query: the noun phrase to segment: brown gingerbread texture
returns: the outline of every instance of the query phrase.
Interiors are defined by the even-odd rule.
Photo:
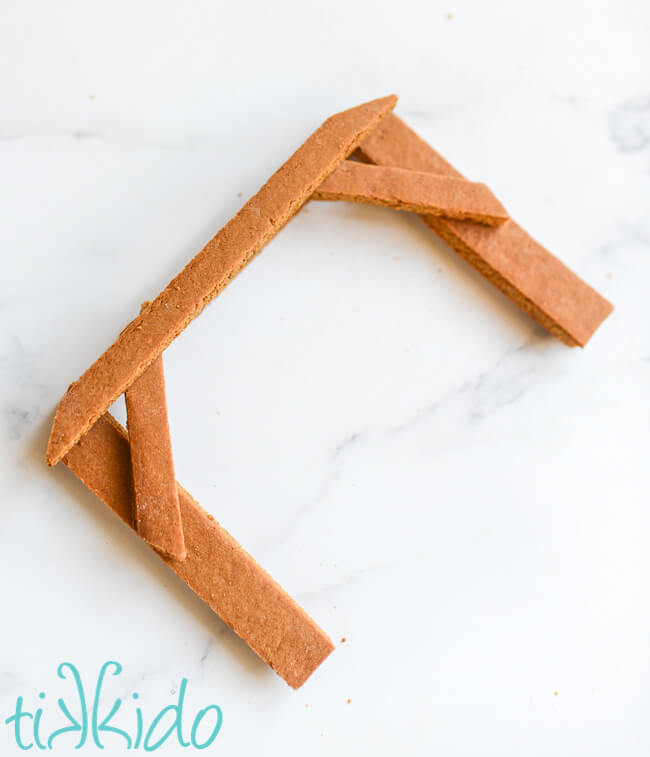
[[[195,593],[277,673],[293,688],[299,688],[334,649],[331,639],[282,588],[181,486],[177,486],[187,554],[186,560],[178,561],[153,550]],[[129,443],[125,430],[107,413],[95,423],[90,431],[68,452],[63,461],[74,474],[130,527],[134,528],[134,499]]]
[[[125,392],[126,408],[134,491],[134,516],[136,532],[155,549],[176,560],[185,560],[186,553],[174,467],[166,401],[164,372],[162,355],[160,355]]]
[[[127,326],[117,339],[75,383],[71,384],[58,406],[49,439],[46,460],[49,465],[56,464],[143,372],[201,311],[245,266],[299,210],[330,173],[353,151],[395,105],[397,98],[391,95],[336,114],[325,121],[244,206],[230,222],[201,250],[144,311]]]
[[[493,226],[505,223],[509,217],[507,211],[485,184],[470,182],[462,178],[445,176],[391,166],[379,166],[346,160],[323,182],[311,199],[324,200],[342,200],[380,205],[422,214],[429,214],[455,219],[468,220]]]
[[[491,228],[466,221],[451,220],[432,215],[424,215],[424,222],[485,277],[550,332],[569,346],[584,346],[613,308],[610,303],[511,220],[500,226]],[[394,114],[389,114],[363,142],[355,155],[369,163],[462,178],[460,173]]]

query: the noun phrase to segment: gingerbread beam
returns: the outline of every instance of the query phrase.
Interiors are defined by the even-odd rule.
[[[498,227],[490,228],[465,221],[451,220],[427,214],[422,219],[458,253],[498,288],[549,331],[569,346],[584,346],[604,319],[612,312],[613,306],[514,222],[509,221]],[[358,155],[369,163],[462,178],[461,174],[397,117],[391,114],[361,144]]]
[[[48,465],[55,465],[105,412],[108,408],[144,371],[201,311],[205,305],[219,293],[298,211],[325,179],[359,144],[394,106],[398,98],[388,96],[332,116],[313,134],[159,295],[120,335],[117,340],[67,391],[58,406],[49,440],[46,458]]]
[[[183,488],[178,485],[179,500],[188,557],[183,562],[155,553],[236,633],[274,670],[293,688],[299,688],[313,672],[334,649],[332,641],[295,601],[255,561]],[[126,433],[110,415],[106,414],[96,422],[91,430],[69,452],[62,460],[78,478],[128,525],[133,529],[133,489],[129,445]]]
[[[138,534],[154,548],[171,558],[184,561],[186,554],[178,495],[176,484],[166,402],[164,372],[161,354],[130,387],[125,394],[131,461],[134,487],[135,527]]]
[[[347,160],[343,162],[323,183],[313,195],[314,200],[342,200],[367,203],[391,207],[397,209],[461,220],[468,220],[494,226],[503,224],[509,217],[505,209],[486,185],[467,181],[461,178],[444,176],[389,166],[376,166]]]

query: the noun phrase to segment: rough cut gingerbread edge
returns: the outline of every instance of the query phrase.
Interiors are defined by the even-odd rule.
[[[134,514],[136,531],[149,545],[173,559],[185,560],[186,552],[174,468],[166,401],[163,359],[161,354],[125,392],[132,472],[134,485]]]
[[[179,498],[188,557],[183,561],[176,561],[154,551],[199,597],[277,673],[293,688],[299,688],[333,650],[334,646],[329,637],[286,592],[179,484]],[[66,466],[95,494],[128,525],[133,529],[133,495],[129,445],[125,430],[107,412],[62,460]]]
[[[491,228],[462,221],[448,220],[429,215],[422,217],[426,224],[492,283],[549,331],[569,346],[584,346],[602,322],[613,310],[613,306],[514,222],[509,221],[499,227]],[[356,155],[367,162],[395,166],[462,178],[461,174],[397,117],[391,113],[361,145]]]
[[[503,224],[509,217],[507,211],[485,184],[470,182],[464,179],[389,166],[381,166],[347,160],[342,163],[329,176],[312,196],[313,200],[340,200],[373,204],[423,214],[427,214],[460,220],[467,220],[494,226]]]
[[[139,316],[126,327],[117,340],[68,390],[58,405],[49,439],[46,460],[49,465],[56,464],[148,366],[228,283],[275,235],[298,211],[322,182],[359,144],[394,106],[398,98],[392,95],[337,114],[329,118],[289,159]]]

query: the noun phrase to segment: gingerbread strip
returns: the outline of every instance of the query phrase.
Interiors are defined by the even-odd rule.
[[[293,688],[299,688],[333,650],[334,645],[328,636],[280,586],[179,484],[178,490],[187,554],[185,561],[177,561],[155,552],[198,596],[274,670]],[[119,424],[107,413],[95,423],[91,430],[69,452],[62,460],[78,478],[128,525],[133,528],[133,494],[129,445],[126,434]]]
[[[461,178],[444,176],[394,167],[371,165],[348,160],[343,162],[323,183],[313,195],[313,199],[324,200],[342,200],[380,205],[422,214],[429,214],[448,218],[478,222],[493,226],[503,224],[509,217],[505,209],[485,184],[468,182]]]
[[[109,407],[227,284],[275,235],[298,211],[330,173],[348,156],[394,106],[398,98],[388,96],[332,116],[313,134],[159,295],[122,333],[117,340],[67,391],[58,406],[49,440],[46,460],[49,465],[56,464]]]
[[[178,560],[185,560],[186,554],[174,468],[166,403],[163,362],[161,354],[125,392],[130,450],[134,489],[135,527],[138,534],[154,548],[169,557]]]
[[[498,288],[549,331],[569,346],[584,346],[602,322],[613,310],[612,305],[531,237],[512,220],[498,227],[490,228],[465,221],[449,220],[428,214],[422,219],[457,252]],[[361,145],[357,155],[370,163],[463,178],[461,174],[398,118],[391,113]]]

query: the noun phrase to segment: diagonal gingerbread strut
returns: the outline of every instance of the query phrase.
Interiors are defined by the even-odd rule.
[[[187,555],[186,560],[178,561],[153,551],[273,669],[293,688],[298,688],[333,650],[334,646],[328,636],[282,588],[179,484],[178,491]],[[133,510],[134,505],[129,446],[126,432],[107,412],[62,460],[74,474],[130,527],[134,529]]]
[[[329,118],[266,183],[138,317],[127,326],[112,346],[75,382],[71,384],[58,406],[49,440],[45,461],[54,466],[92,426],[110,406],[224,287],[291,219],[328,175],[349,155],[395,105],[397,98],[391,95],[339,113]]]
[[[180,509],[175,477],[166,401],[163,359],[161,354],[125,392],[125,398],[134,490],[134,516],[136,532],[152,547],[177,560],[185,560],[186,554]]]
[[[604,319],[612,312],[613,306],[513,221],[509,221],[494,229],[472,223],[428,215],[422,217],[425,223],[493,284],[554,335],[569,346],[584,346]],[[358,155],[369,163],[462,178],[460,173],[394,114],[390,114],[361,144]]]
[[[319,200],[342,200],[380,205],[413,212],[472,221],[489,225],[499,225],[505,223],[509,217],[505,209],[486,185],[455,177],[449,177],[388,166],[378,166],[352,161],[344,161],[320,186],[312,198]]]

